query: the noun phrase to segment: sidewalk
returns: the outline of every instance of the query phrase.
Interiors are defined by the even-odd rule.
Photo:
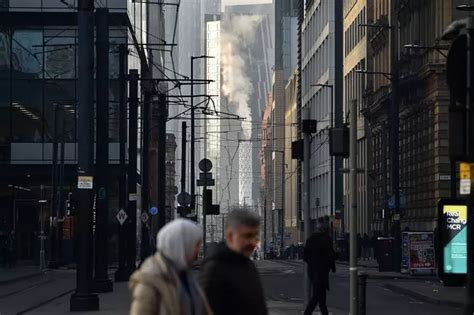
[[[98,314],[109,315],[126,315],[129,313],[130,301],[130,297],[127,283],[114,283],[114,292],[104,294],[100,294],[100,310],[96,312],[79,312],[73,314],[82,315]],[[53,314],[62,315],[71,314],[69,311],[69,304],[70,294],[68,293],[55,300],[35,309],[22,313],[29,315],[40,315]],[[300,315],[302,312],[301,303],[273,301],[268,301],[269,313],[271,315]],[[344,314],[342,313],[331,313],[334,315]]]
[[[445,287],[438,281],[409,281],[401,279],[402,280],[397,280],[384,284],[383,287],[397,293],[409,296],[423,302],[439,305],[458,307],[462,307],[464,305],[465,289],[462,287]]]
[[[39,267],[34,265],[19,264],[9,268],[0,268],[0,285],[5,285],[17,281],[39,276],[44,274],[44,272],[39,270]]]

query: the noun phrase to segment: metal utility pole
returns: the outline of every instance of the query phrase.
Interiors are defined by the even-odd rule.
[[[284,243],[285,223],[285,196],[286,192],[285,187],[286,187],[285,180],[285,152],[281,150],[282,154],[282,168],[281,172],[282,182],[282,200],[281,217],[281,221],[280,250],[280,255],[283,254],[284,250]]]
[[[120,113],[119,136],[120,140],[119,149],[120,168],[119,183],[119,208],[125,210],[127,206],[127,173],[126,162],[127,128],[127,80],[126,76],[127,60],[127,46],[124,44],[120,44],[119,49],[119,82],[120,86],[119,91],[119,109]],[[122,275],[126,265],[125,261],[126,243],[127,236],[125,227],[122,224],[119,228],[119,267],[115,275],[115,281],[129,281],[123,278]]]
[[[138,124],[138,78],[139,80],[138,70],[132,69],[129,74],[129,89],[130,93],[129,98],[129,146],[128,155],[129,159],[128,168],[128,197],[125,202],[127,205],[125,208],[127,217],[124,223],[121,225],[119,234],[120,238],[119,249],[119,268],[115,275],[115,282],[128,281],[130,276],[136,268],[136,232],[137,224],[136,219],[137,203],[137,146]]]
[[[333,110],[334,112],[334,124],[336,128],[342,128],[343,126],[344,80],[343,66],[344,58],[344,34],[343,23],[344,19],[343,8],[343,1],[334,1],[335,11],[335,32],[334,36],[335,40],[335,77],[333,94],[334,98]],[[338,156],[333,159],[335,160],[333,165],[334,171],[334,203],[333,207],[338,210],[343,211],[344,207],[343,202],[344,198],[343,197],[344,193],[343,189],[343,174],[339,171],[343,166],[343,157]],[[342,224],[344,227],[344,215],[342,215]]]
[[[166,188],[167,184],[166,163],[166,124],[168,108],[167,107],[167,98],[165,94],[159,93],[156,105],[154,106],[157,111],[157,131],[158,135],[157,154],[157,163],[158,167],[157,172],[157,177],[158,181],[157,186],[158,198],[157,196],[158,218],[158,231],[166,224]]]
[[[65,211],[65,196],[64,191],[65,169],[65,149],[66,135],[65,122],[63,118],[62,123],[61,144],[60,157],[59,180],[59,189],[58,202],[59,200],[58,210],[57,231],[57,260],[58,264],[63,264],[62,246],[63,232],[63,223]]]
[[[58,167],[58,115],[59,105],[55,103],[54,108],[54,121],[53,140],[52,173],[52,192],[51,201],[52,217],[56,219],[56,226],[53,220],[53,226],[50,234],[51,236],[51,248],[50,260],[48,264],[48,268],[53,269],[58,268],[58,261],[57,257],[58,253],[58,228],[57,224],[58,216],[58,197],[57,195]]]
[[[191,98],[190,102],[191,104],[191,128],[190,159],[191,164],[190,169],[191,174],[190,178],[191,184],[190,182],[191,204],[191,211],[196,211],[195,188],[196,183],[195,182],[195,120],[194,97],[194,63],[195,57],[191,55],[191,77],[190,75],[191,85],[190,90]],[[197,214],[196,217],[197,219]]]
[[[39,202],[40,212],[40,250],[39,254],[40,268],[41,271],[45,269],[46,268],[45,255],[45,246],[44,242],[45,238],[44,231],[44,215],[43,217],[44,211],[44,207],[43,205],[47,202],[44,198],[44,185],[40,185],[40,198]]]
[[[391,105],[390,110],[391,130],[391,183],[392,193],[395,203],[394,214],[397,214],[398,220],[394,220],[393,230],[395,241],[395,270],[400,272],[401,258],[401,250],[400,246],[401,242],[400,220],[400,200],[399,177],[399,119],[398,70],[398,33],[399,29],[398,24],[398,15],[397,0],[390,0],[390,19],[389,23],[390,27],[391,70]]]
[[[303,159],[303,179],[304,183],[303,188],[303,210],[304,232],[304,238],[305,242],[308,240],[311,234],[310,223],[310,209],[311,205],[310,194],[310,140],[311,134],[306,131],[303,135],[304,146]],[[304,292],[305,304],[309,303],[311,290],[310,282],[307,271],[307,265],[304,275]],[[305,119],[310,119],[310,109],[308,105],[304,110],[305,114]]]
[[[108,275],[108,220],[109,166],[109,143],[108,139],[109,127],[109,25],[108,16],[109,12],[107,8],[98,8],[96,11],[96,56],[97,60],[96,73],[96,167],[96,185],[95,189],[96,197],[96,218],[95,239],[96,243],[95,264],[95,288],[98,293],[113,292],[113,284]]]
[[[358,307],[358,287],[357,283],[358,275],[357,258],[358,260],[357,241],[357,165],[357,101],[353,100],[351,103],[350,112],[350,158],[349,162],[350,174],[350,197],[351,209],[349,214],[350,234],[350,315],[357,315],[359,310]]]
[[[151,127],[151,93],[148,86],[149,81],[142,80],[143,94],[143,100],[142,111],[143,115],[142,156],[142,191],[141,196],[142,200],[141,213],[147,213],[150,208],[150,147],[151,139],[150,135]],[[141,225],[141,244],[140,253],[141,261],[144,261],[150,254],[149,228],[148,228],[146,223],[142,222]],[[149,72],[145,65],[142,64],[142,71],[144,79],[150,78]],[[149,220],[151,229],[153,227],[153,219]]]
[[[93,211],[93,198],[94,192],[93,188],[94,164],[94,115],[93,111],[94,71],[94,0],[80,0],[78,4],[78,129],[78,200],[77,223],[77,244],[78,248],[76,289],[70,300],[70,311],[91,311],[99,309],[99,297],[94,293],[92,277],[93,269],[93,231],[92,227]]]
[[[182,151],[181,172],[181,193],[184,193],[186,189],[186,138],[187,134],[186,129],[187,129],[187,125],[186,121],[182,121]]]
[[[138,70],[132,69],[129,74],[129,89],[130,93],[129,98],[129,152],[128,179],[128,205],[127,210],[128,220],[123,224],[127,226],[127,235],[126,272],[127,280],[136,268],[136,248],[137,224],[136,220],[137,204],[137,164],[138,126],[138,109],[139,105],[138,90],[138,83],[139,77]]]
[[[467,275],[466,298],[464,312],[465,315],[470,315],[474,313],[474,213],[472,212],[474,203],[474,194],[471,189],[468,199],[467,224]],[[465,144],[467,155],[471,156],[472,151],[471,144],[471,138],[472,110],[471,106],[472,98],[472,79],[471,75],[473,58],[472,60],[474,28],[474,17],[470,15],[468,18],[466,28],[466,108],[466,127]]]
[[[263,248],[264,254],[263,252],[264,258],[264,259],[266,258],[267,248],[267,199],[265,195],[264,201],[263,218]],[[266,192],[265,193],[266,195]]]
[[[195,118],[194,95],[194,61],[197,59],[215,58],[214,57],[203,55],[199,56],[191,56],[191,72],[190,81],[191,89],[190,93],[191,103],[191,145],[190,160],[191,166],[190,170],[191,174],[190,178],[191,182],[190,193],[191,191],[191,210],[196,211],[195,189],[196,185],[195,175]]]

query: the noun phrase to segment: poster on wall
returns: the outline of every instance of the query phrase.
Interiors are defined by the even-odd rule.
[[[437,248],[439,252],[439,264],[438,271],[440,278],[445,285],[454,286],[460,286],[464,285],[467,272],[467,214],[468,208],[465,200],[453,199],[441,199],[438,204],[438,230],[439,244]]]
[[[412,232],[408,233],[409,245],[409,267],[410,271],[414,271],[418,270],[429,269],[434,270],[436,266],[435,254],[434,241],[434,234],[431,232]]]

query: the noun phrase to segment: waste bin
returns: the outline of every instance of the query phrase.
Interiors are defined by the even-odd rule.
[[[377,254],[376,256],[379,266],[379,272],[386,272],[395,271],[394,258],[394,249],[395,239],[392,237],[378,237],[377,240],[376,250]]]

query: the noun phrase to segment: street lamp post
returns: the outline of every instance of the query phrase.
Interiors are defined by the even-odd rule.
[[[285,151],[281,150],[275,150],[272,152],[276,153],[280,153],[282,154],[282,158],[281,179],[282,200],[281,214],[281,217],[280,222],[281,226],[280,237],[280,252],[283,253],[284,247],[284,225],[285,219],[284,221],[285,210],[284,212],[285,204],[285,193],[286,195],[285,186],[285,175],[284,177],[285,171]]]
[[[190,79],[191,89],[190,93],[191,101],[191,145],[190,160],[191,166],[190,168],[191,174],[190,178],[191,182],[191,209],[195,212],[195,184],[196,186],[195,179],[195,118],[194,95],[194,61],[198,59],[209,59],[215,57],[204,55],[199,56],[191,56],[191,75]]]
[[[334,118],[333,120],[334,112],[334,86],[331,84],[313,84],[310,86],[313,86],[330,89],[330,104],[331,108],[330,113],[330,129],[334,128]],[[332,156],[330,156],[330,169],[331,176],[330,193],[331,197],[330,198],[331,216],[333,216],[333,218],[335,214],[334,203],[334,172],[334,161]],[[334,240],[335,242],[335,237]]]

